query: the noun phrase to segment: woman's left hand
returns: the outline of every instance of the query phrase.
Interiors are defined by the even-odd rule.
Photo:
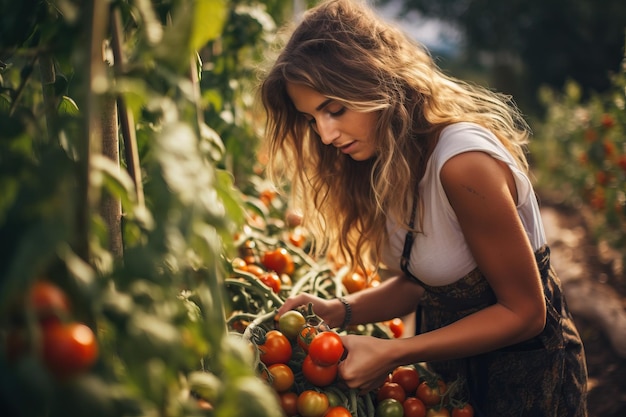
[[[342,341],[347,354],[344,360],[340,362],[338,370],[340,377],[349,388],[356,388],[363,392],[371,391],[380,387],[384,382],[388,375],[394,367],[392,360],[388,354],[393,351],[390,345],[394,341],[370,336],[356,335],[347,335],[342,337]]]

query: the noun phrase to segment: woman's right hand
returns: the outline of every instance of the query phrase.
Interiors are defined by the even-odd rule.
[[[342,323],[345,315],[345,309],[342,303],[337,299],[325,299],[306,293],[301,293],[287,299],[283,305],[279,308],[277,312],[279,316],[290,310],[296,309],[302,306],[307,306],[311,302],[313,306],[313,312],[318,316],[331,328],[339,327]]]

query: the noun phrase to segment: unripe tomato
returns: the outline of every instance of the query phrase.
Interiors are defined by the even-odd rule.
[[[276,363],[268,367],[268,370],[271,377],[271,384],[274,389],[278,392],[284,392],[288,390],[293,386],[294,382],[294,373],[288,365],[281,363]]]
[[[302,417],[323,417],[329,406],[329,402],[327,397],[324,393],[313,390],[305,390],[298,396],[297,403],[297,410]]]
[[[279,317],[278,323],[278,327],[281,332],[291,341],[295,341],[300,332],[305,324],[306,324],[306,320],[302,313],[296,310],[291,310],[286,312]]]
[[[402,403],[393,398],[389,398],[380,402],[376,407],[375,413],[375,417],[403,417],[404,412]]]
[[[93,365],[97,358],[98,354],[98,347],[95,335],[89,327],[83,324],[82,323],[52,323],[43,327],[43,341],[42,358],[45,364],[52,373],[59,377],[68,377],[86,371]]]

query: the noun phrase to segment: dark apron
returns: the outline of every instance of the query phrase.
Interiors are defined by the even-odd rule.
[[[586,400],[587,371],[583,345],[565,301],[560,281],[550,263],[550,251],[547,245],[537,251],[535,255],[541,276],[547,309],[546,325],[541,334],[527,341],[480,355],[454,360],[429,362],[428,366],[448,383],[459,379],[465,381],[463,392],[474,408],[476,416],[493,417],[515,417],[519,416],[546,417],[587,417]],[[486,279],[477,268],[453,284],[435,287],[426,285],[410,274],[407,267],[412,242],[405,242],[405,253],[402,260],[402,266],[405,274],[419,282],[426,290],[417,311],[417,334],[440,328],[488,306],[496,303],[496,298]]]

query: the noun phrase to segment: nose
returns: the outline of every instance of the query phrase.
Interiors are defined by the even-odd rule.
[[[334,120],[327,118],[321,117],[316,122],[316,130],[321,139],[324,144],[328,145],[334,142],[339,136],[339,131]]]

